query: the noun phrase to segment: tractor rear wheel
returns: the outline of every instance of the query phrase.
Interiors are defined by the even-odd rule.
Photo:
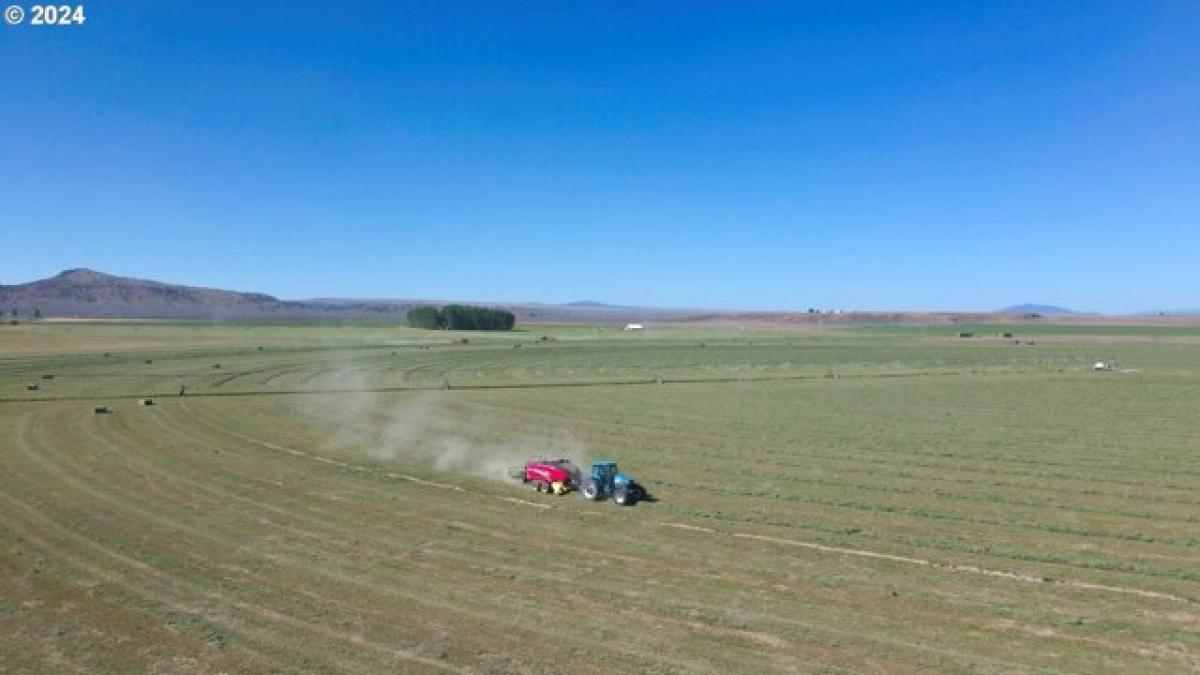
[[[584,498],[590,501],[594,501],[598,499],[599,495],[599,490],[597,484],[593,481],[588,481],[582,488],[581,493]]]

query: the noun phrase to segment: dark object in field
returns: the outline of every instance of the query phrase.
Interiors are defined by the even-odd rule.
[[[152,364],[154,360],[150,359],[146,359],[145,362],[145,364]]]
[[[109,352],[105,352],[104,355],[104,357],[110,357],[111,355],[111,353]]]
[[[260,352],[264,350],[264,347],[262,346],[258,346],[257,349],[257,351],[261,351]]]
[[[515,344],[514,343],[513,348],[516,349],[522,348],[522,345],[520,344]]]
[[[157,404],[153,399],[149,398],[139,399],[138,404],[142,406],[152,406]]]
[[[221,364],[219,363],[212,365],[213,370],[214,369],[219,369],[221,368]]]
[[[960,332],[958,336],[961,338],[970,338],[974,337],[974,333],[972,332]]]
[[[99,415],[106,415],[112,413],[112,409],[108,406],[98,406],[94,408],[94,414]]]
[[[44,374],[40,377],[44,380],[53,380],[55,376],[52,374]]]
[[[1011,338],[1013,337],[1013,333],[1011,332],[1006,332],[1002,333],[1002,338]]]
[[[186,393],[186,385],[181,385],[178,396],[183,397]]]
[[[27,390],[30,391],[35,391],[40,390],[40,385],[35,383],[36,384],[31,384],[27,385]]]

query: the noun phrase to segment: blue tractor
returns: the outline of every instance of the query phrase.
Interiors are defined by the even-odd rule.
[[[584,498],[590,501],[599,500],[610,496],[616,504],[624,506],[634,504],[647,496],[645,489],[619,470],[615,461],[596,461],[592,466],[590,474],[583,480],[581,493]]]

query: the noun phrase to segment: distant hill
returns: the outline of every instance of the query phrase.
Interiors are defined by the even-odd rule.
[[[239,320],[370,319],[404,321],[409,308],[423,304],[444,304],[464,300],[323,298],[297,301],[282,300],[270,295],[172,284],[150,280],[116,276],[89,269],[69,269],[53,277],[24,284],[0,286],[0,313],[16,308],[21,317],[30,317],[36,308],[46,317]],[[563,305],[532,303],[465,302],[513,311],[519,322],[619,322],[674,318],[686,313],[681,310],[626,308],[591,302]]]
[[[0,313],[18,309],[21,318],[29,318],[37,308],[46,317],[136,319],[265,320],[372,320],[404,322],[407,310],[417,305],[458,303],[479,305],[510,311],[516,315],[518,324],[579,323],[620,326],[628,322],[655,324],[707,324],[737,326],[838,326],[898,324],[919,325],[1027,321],[1032,314],[1042,315],[1042,321],[1093,322],[1105,318],[1048,305],[1026,304],[1013,306],[999,312],[949,312],[857,311],[834,314],[798,312],[714,310],[618,306],[594,301],[579,301],[567,304],[478,302],[467,299],[378,299],[326,298],[311,300],[282,300],[267,294],[188,286],[112,275],[88,269],[70,269],[50,278],[17,285],[0,285]]]
[[[1056,315],[1062,315],[1077,314],[1078,312],[1058,306],[1027,303],[1004,308],[1000,311],[1004,313],[1027,314]]]
[[[284,301],[263,293],[252,293],[170,284],[148,280],[115,276],[88,269],[69,269],[53,277],[24,284],[0,286],[0,312],[15,308],[26,318],[37,308],[45,316],[97,318],[230,319],[259,318],[347,318],[377,316],[403,316],[404,305],[361,302],[330,304]]]

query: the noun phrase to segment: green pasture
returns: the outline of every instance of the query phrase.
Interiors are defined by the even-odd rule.
[[[429,332],[378,324],[215,325],[167,323],[48,323],[0,328],[0,672],[202,673],[233,672],[587,672],[1174,673],[1200,670],[1200,348],[1189,332],[1133,327],[1037,332],[1033,346],[995,337],[1000,330],[1035,335],[1021,326],[974,327],[977,338],[956,338],[962,327],[782,331],[671,327],[624,334],[617,326],[539,326],[504,334]],[[614,458],[656,498],[631,508],[539,494],[506,479],[504,468],[526,457],[559,453],[580,459]],[[1115,362],[1113,372],[1092,372],[1097,360]]]

